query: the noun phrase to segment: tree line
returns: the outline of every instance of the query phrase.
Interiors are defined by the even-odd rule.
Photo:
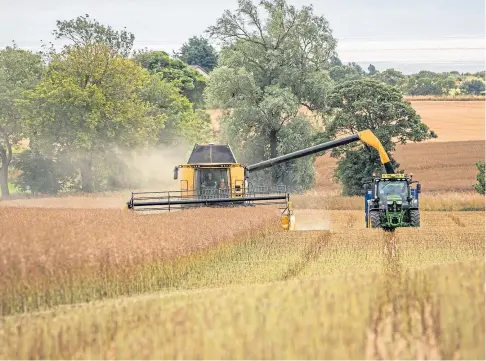
[[[174,145],[182,141],[195,142],[207,140],[211,133],[210,117],[204,112],[203,90],[208,80],[181,60],[161,51],[133,51],[134,35],[125,30],[118,31],[102,24],[86,15],[67,21],[58,21],[54,32],[55,38],[69,40],[68,44],[58,51],[52,45],[37,53],[20,49],[14,44],[0,51],[0,146],[1,172],[0,181],[2,196],[9,196],[8,178],[16,171],[15,184],[22,191],[53,194],[68,190],[91,192],[118,189],[136,185],[136,175],[130,175],[122,160],[124,150],[149,148]],[[29,142],[29,148],[14,158],[16,147],[27,138]]]
[[[13,46],[0,51],[0,131],[1,187],[2,195],[8,195],[8,169],[18,172],[14,182],[21,190],[40,193],[56,193],[67,190],[90,192],[136,187],[136,174],[129,174],[120,160],[125,149],[150,149],[173,146],[181,142],[204,142],[212,138],[210,119],[204,108],[223,109],[219,142],[230,144],[240,162],[251,163],[369,128],[378,136],[388,152],[392,153],[397,143],[417,142],[437,136],[403,98],[404,94],[422,95],[423,89],[447,88],[449,80],[439,81],[445,75],[424,72],[408,77],[392,69],[380,72],[371,65],[367,74],[356,64],[342,65],[336,51],[337,41],[325,16],[315,14],[312,5],[297,8],[282,0],[265,0],[256,5],[250,0],[239,0],[236,12],[225,11],[203,36],[193,37],[171,56],[163,51],[133,51],[135,36],[124,29],[119,31],[99,23],[87,15],[68,21],[58,21],[54,34],[57,39],[66,39],[70,42],[58,52],[51,46],[36,54]],[[381,167],[377,152],[365,151],[360,144],[352,144],[334,151],[331,155],[339,159],[335,176],[343,185],[344,194],[360,193],[362,179]],[[262,173],[252,180],[257,183],[283,183],[301,190],[309,189],[314,183],[314,156],[287,162]],[[22,139],[29,139],[29,147],[12,162],[16,147]],[[207,79],[188,65],[198,65],[210,74]],[[396,170],[400,165],[391,157]],[[220,46],[218,52],[210,41]]]

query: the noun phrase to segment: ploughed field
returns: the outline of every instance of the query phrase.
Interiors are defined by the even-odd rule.
[[[423,211],[421,229],[400,229],[393,234],[364,228],[364,215],[354,199],[347,199],[350,210],[337,210],[333,198],[305,210],[312,200],[303,198],[296,200],[297,232],[285,232],[279,228],[279,211],[273,207],[222,209],[201,209],[162,214],[139,215],[111,209],[52,209],[0,207],[0,229],[9,231],[0,234],[0,358],[60,358],[64,359],[109,358],[191,358],[364,359],[417,358],[484,359],[484,235],[484,211],[446,211],[440,198],[423,195],[430,211]],[[472,196],[462,201],[477,204],[478,200]]]

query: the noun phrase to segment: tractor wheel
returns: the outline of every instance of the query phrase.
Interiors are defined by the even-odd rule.
[[[420,227],[420,215],[419,210],[411,210],[410,213],[410,223],[412,227]]]
[[[379,211],[370,211],[369,216],[370,218],[371,228],[381,228],[380,215]]]

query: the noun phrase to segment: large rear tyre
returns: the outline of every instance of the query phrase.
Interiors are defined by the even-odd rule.
[[[370,211],[369,215],[370,219],[370,224],[371,228],[381,228],[380,214],[379,211]]]
[[[420,214],[419,210],[411,210],[410,213],[410,223],[412,227],[420,227]]]

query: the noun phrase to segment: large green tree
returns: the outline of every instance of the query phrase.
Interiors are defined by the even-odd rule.
[[[369,129],[377,136],[390,156],[393,165],[396,169],[400,166],[393,158],[392,154],[397,143],[404,144],[408,142],[419,142],[436,136],[421,119],[409,103],[403,101],[401,92],[396,88],[368,78],[361,79],[346,82],[336,85],[329,97],[329,108],[327,113],[330,118],[323,135],[325,139],[334,139],[364,130]],[[379,172],[382,168],[377,150],[371,149],[367,150],[360,142],[337,148],[332,151],[331,155],[339,159],[335,174],[336,178],[342,182],[344,195],[355,195],[360,194],[362,187],[362,180],[370,176],[375,171]]]
[[[211,125],[209,115],[202,110],[204,104],[202,95],[207,82],[206,78],[179,59],[171,59],[167,53],[161,51],[141,51],[136,53],[134,61],[149,71],[152,75],[151,94],[147,92],[148,99],[167,115],[165,126],[158,135],[160,143],[172,145],[183,140],[194,142],[207,141],[211,135],[210,131]]]
[[[148,72],[130,60],[114,55],[109,45],[100,44],[75,45],[56,55],[50,63],[45,77],[28,96],[28,105],[32,112],[30,128],[34,145],[48,155],[69,154],[76,162],[81,175],[81,187],[84,192],[91,192],[95,190],[94,170],[100,168],[106,156],[112,152],[115,147],[130,147],[154,144],[159,129],[163,126],[164,118],[163,114],[150,114],[150,104],[142,98],[142,91],[150,84],[150,76]]]
[[[20,50],[15,44],[0,51],[0,188],[2,197],[6,199],[9,195],[8,182],[8,172],[12,159],[13,147],[24,138],[26,129],[25,125],[26,119],[26,114],[18,101],[23,97],[23,92],[34,87],[41,77],[44,65],[40,56],[25,50]]]
[[[187,43],[184,43],[177,53],[175,54],[177,58],[188,64],[193,65],[197,65],[204,69],[206,72],[210,72],[216,67],[218,59],[217,53],[214,47],[209,43],[208,39],[201,36],[198,37],[194,36],[189,39]]]
[[[419,73],[409,76],[407,81],[406,90],[409,95],[419,96],[430,95],[434,95],[439,96],[448,94],[450,90],[454,89],[456,87],[455,78],[445,73],[436,73],[429,71],[420,71]]]
[[[323,109],[325,105],[325,100],[331,81],[329,77],[328,69],[331,58],[335,53],[336,43],[326,18],[314,15],[312,6],[305,6],[299,9],[287,4],[285,0],[261,1],[258,6],[247,0],[238,0],[238,9],[234,12],[227,10],[208,31],[211,36],[219,40],[222,46],[219,56],[218,68],[213,69],[206,92],[207,100],[211,106],[223,108],[226,112],[222,120],[222,129],[233,148],[256,150],[243,161],[251,162],[276,157],[284,144],[289,144],[288,139],[294,133],[285,131],[290,126],[300,137],[301,142],[294,145],[297,149],[310,144],[309,127],[295,126],[302,123],[303,116],[298,114],[299,108],[303,106],[312,111]],[[310,177],[302,177],[300,183],[310,187],[313,176],[312,159],[308,158],[304,171]],[[274,168],[273,177],[274,181],[282,181],[285,168],[292,166],[293,162]],[[292,179],[287,182],[295,184]]]

